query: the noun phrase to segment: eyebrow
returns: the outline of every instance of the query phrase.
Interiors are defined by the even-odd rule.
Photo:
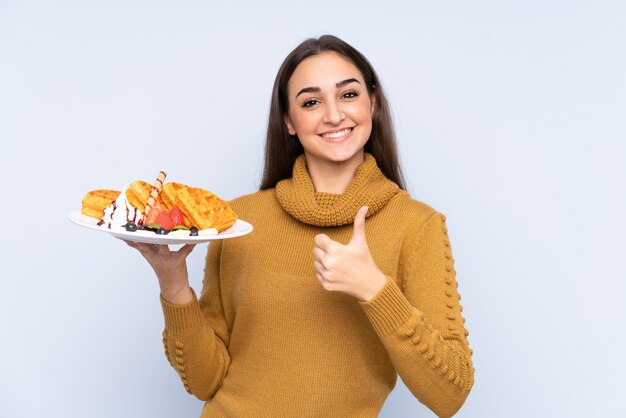
[[[321,92],[321,88],[317,87],[306,87],[302,89],[296,94],[296,98],[300,95],[304,93],[317,93]],[[336,83],[336,87],[339,88],[354,82],[361,84],[360,83],[357,79],[353,78],[350,78]]]

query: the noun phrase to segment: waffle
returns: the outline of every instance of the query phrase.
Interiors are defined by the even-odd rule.
[[[112,202],[116,200],[120,193],[120,191],[110,190],[94,190],[87,193],[82,200],[82,204],[81,213],[85,215],[100,219],[104,216],[104,211]]]
[[[129,185],[126,191],[126,197],[131,205],[136,208],[143,213],[153,188],[152,185],[144,181],[139,180],[134,182]],[[156,205],[163,205],[163,202],[159,196],[156,200]]]
[[[187,226],[194,226],[200,229],[216,228],[219,233],[236,223],[237,217],[228,204],[228,203],[212,193],[203,189],[190,187],[182,184],[174,183],[168,183],[164,185],[161,195],[166,205],[173,202],[172,206],[177,205],[183,214],[185,222]]]
[[[177,194],[179,190],[189,187],[180,183],[171,182],[163,185],[162,191],[159,196],[162,200],[168,210],[170,210],[175,206],[179,205],[177,201]]]

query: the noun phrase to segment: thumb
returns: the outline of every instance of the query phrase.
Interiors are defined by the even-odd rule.
[[[368,209],[367,205],[360,208],[355,217],[354,224],[354,229],[352,238],[349,244],[362,244],[367,245],[366,237],[365,232],[365,220]]]
[[[185,258],[191,253],[195,246],[195,244],[186,244],[178,250],[178,253],[183,254]]]

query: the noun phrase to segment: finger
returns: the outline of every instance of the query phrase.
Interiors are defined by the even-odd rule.
[[[137,243],[136,241],[135,245],[135,249],[136,248],[142,252],[145,252],[154,253],[158,251],[158,246],[152,244],[142,243]]]
[[[316,246],[313,250],[314,260],[319,262],[322,263],[323,258],[325,254],[325,253],[321,248],[317,247]]]
[[[318,281],[325,287],[329,284],[333,283],[332,277],[332,273],[330,272],[326,269],[322,265],[318,263],[315,270],[315,275]]]
[[[157,245],[157,251],[159,254],[159,255],[163,257],[163,256],[167,257],[171,255],[171,252],[168,245]]]
[[[128,240],[116,237],[116,238],[121,240],[131,247],[139,250],[142,245],[145,245],[134,241]]]
[[[324,283],[324,279],[322,275],[320,273],[316,272],[315,275],[317,279],[320,284]]]
[[[323,264],[318,261],[314,261],[314,267],[316,274],[322,276],[327,270],[323,265]]]
[[[129,246],[133,248],[137,249],[137,246],[135,242],[121,239],[124,242]]]
[[[185,257],[186,258],[193,250],[194,249],[196,244],[186,244],[177,251],[180,255]]]
[[[336,243],[336,242],[329,238],[327,235],[323,234],[318,234],[320,235],[316,235],[314,239],[315,245],[324,251],[328,251],[333,249],[332,248]]]
[[[154,248],[153,246],[149,244],[139,243],[134,241],[124,240],[122,239],[127,245],[137,250],[138,251],[145,257],[146,255],[154,253]]]
[[[368,209],[367,205],[360,208],[355,217],[353,235],[350,244],[363,244],[367,245],[365,231],[365,220]]]

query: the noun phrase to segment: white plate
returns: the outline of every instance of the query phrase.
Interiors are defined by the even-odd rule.
[[[117,238],[136,242],[167,245],[184,244],[196,244],[215,240],[239,237],[252,232],[253,228],[251,224],[242,220],[237,220],[235,224],[228,229],[216,235],[185,236],[177,235],[157,235],[155,232],[139,230],[132,232],[127,231],[122,227],[114,227],[110,229],[98,226],[99,219],[84,215],[79,211],[74,211],[69,214],[69,219],[72,223],[86,228],[108,233]]]

